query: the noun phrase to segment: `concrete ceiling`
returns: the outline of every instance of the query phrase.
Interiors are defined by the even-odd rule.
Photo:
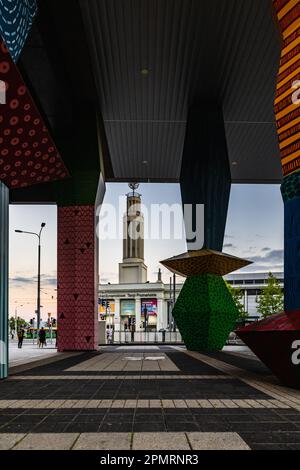
[[[226,135],[233,182],[251,183],[256,182],[272,183],[281,181],[282,175],[273,108],[276,76],[280,57],[280,41],[272,10],[272,0],[80,0],[80,4],[97,91],[95,99],[102,114],[113,172],[112,181],[135,179],[147,181],[178,181],[180,172],[188,110],[191,106],[203,103],[219,103],[223,108]]]

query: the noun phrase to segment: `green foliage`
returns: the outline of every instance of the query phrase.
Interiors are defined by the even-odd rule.
[[[10,331],[15,331],[15,327],[17,323],[17,330],[26,325],[27,325],[27,322],[23,318],[17,317],[17,321],[15,321],[15,317],[11,316],[9,319],[9,325]]]
[[[248,317],[248,313],[245,309],[243,300],[244,294],[241,288],[237,287],[234,287],[225,280],[225,283],[232,297],[239,312],[239,318],[246,318]]]
[[[274,275],[270,271],[266,286],[262,288],[261,293],[258,300],[258,304],[257,311],[265,318],[276,313],[278,313],[284,309],[284,297],[282,289],[279,284],[279,282]]]

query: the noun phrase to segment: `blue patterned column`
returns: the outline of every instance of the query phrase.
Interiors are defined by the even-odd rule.
[[[18,60],[33,22],[35,16],[37,12],[37,5],[36,0],[0,0],[0,35],[3,39],[7,47],[14,62]]]
[[[7,377],[8,371],[8,239],[9,217],[9,193],[8,189],[4,184],[0,182],[0,378],[4,378]]]
[[[285,298],[285,310],[288,311],[300,309],[300,170],[285,177],[281,186],[281,190],[284,203],[284,274],[285,280],[284,284]]]

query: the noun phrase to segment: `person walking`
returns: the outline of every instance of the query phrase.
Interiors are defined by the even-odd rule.
[[[109,344],[113,344],[113,330],[112,325],[109,329],[108,334],[108,340]]]
[[[43,327],[42,326],[39,332],[39,349],[42,345],[42,349],[44,347],[46,340],[46,333]]]
[[[20,348],[21,350],[22,346],[24,337],[24,329],[19,329],[17,334],[18,338],[18,348]]]
[[[131,326],[131,342],[134,342],[135,336],[135,323],[133,322]]]

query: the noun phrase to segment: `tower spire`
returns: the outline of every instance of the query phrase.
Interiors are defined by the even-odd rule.
[[[141,195],[135,191],[139,188],[139,183],[129,183],[129,186],[132,191],[126,195],[127,197],[127,203],[126,212],[123,217],[123,262],[119,264],[119,283],[139,283],[147,281],[147,268],[144,263],[144,218],[141,209]]]

